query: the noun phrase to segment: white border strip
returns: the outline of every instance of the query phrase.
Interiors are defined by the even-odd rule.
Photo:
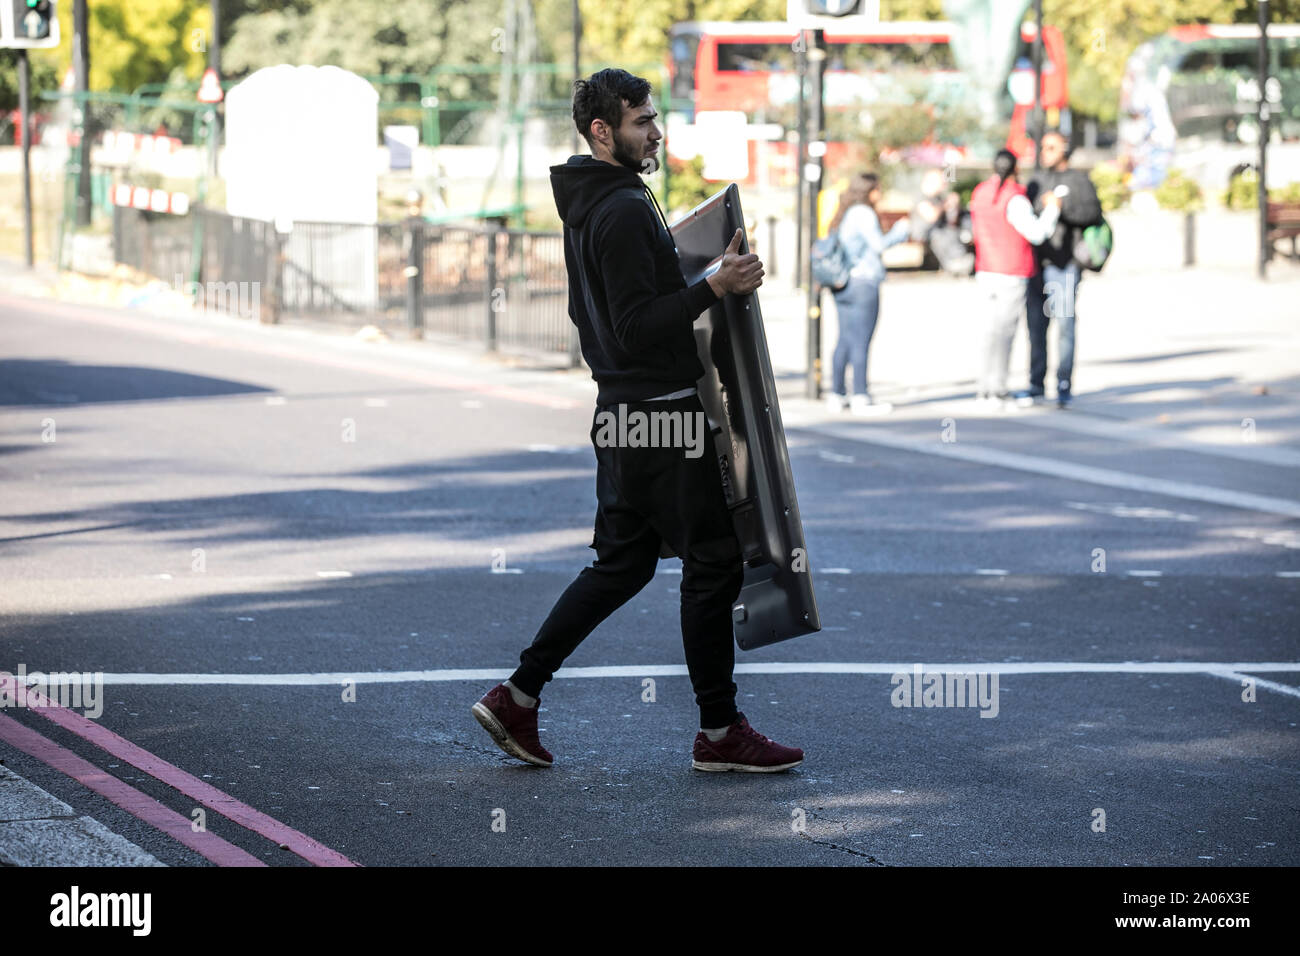
[[[105,685],[241,685],[249,686],[332,685],[345,683],[406,683],[505,680],[514,670],[482,668],[376,672],[264,673],[201,674],[197,673],[104,673],[101,678]],[[1143,674],[1213,674],[1235,678],[1242,672],[1300,672],[1299,662],[966,662],[921,664],[928,671],[1024,674],[1130,673]],[[778,662],[737,664],[736,674],[889,674],[912,671],[917,662]],[[602,678],[640,678],[650,676],[688,676],[686,665],[651,664],[560,668],[555,679]]]

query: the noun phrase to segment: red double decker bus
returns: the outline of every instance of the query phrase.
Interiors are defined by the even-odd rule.
[[[827,54],[824,88],[828,141],[827,162],[833,164],[842,156],[856,126],[885,106],[933,113],[972,107],[970,85],[955,64],[951,46],[952,25],[944,21],[882,22],[864,32],[825,31]],[[692,123],[698,113],[709,111],[741,111],[750,123],[794,129],[798,92],[795,45],[800,31],[787,22],[691,22],[676,23],[670,31],[669,57],[671,110]],[[1036,28],[1031,22],[1022,27],[1012,80],[1001,90],[998,119],[1008,125],[1007,147],[1032,161],[1033,141],[1026,135],[1026,119],[1032,106],[1033,82],[1032,49]],[[1064,43],[1059,30],[1045,25],[1042,97],[1049,125],[1069,125],[1067,71]],[[926,136],[900,151],[916,163],[941,164],[953,155],[965,157],[965,145],[956,138]],[[779,141],[770,143],[789,175],[793,175],[793,144]],[[755,144],[751,140],[751,178],[755,167]]]

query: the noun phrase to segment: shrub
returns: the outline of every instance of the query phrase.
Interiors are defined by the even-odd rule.
[[[1258,177],[1255,169],[1246,169],[1231,179],[1228,189],[1221,196],[1224,206],[1233,210],[1246,210],[1256,208],[1258,201],[1257,195],[1258,183]]]
[[[1170,170],[1162,183],[1155,189],[1155,197],[1161,208],[1178,211],[1194,211],[1203,208],[1203,193],[1198,183],[1180,170]]]
[[[1112,164],[1101,164],[1092,169],[1090,176],[1104,211],[1110,212],[1121,207],[1128,201],[1130,193],[1124,174],[1118,167]]]

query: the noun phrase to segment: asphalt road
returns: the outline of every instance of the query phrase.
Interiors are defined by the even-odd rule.
[[[371,344],[210,319],[174,322],[127,312],[0,297],[0,669],[106,673],[103,728],[359,864],[1297,865],[1300,697],[1300,451],[1290,446],[1208,448],[1160,441],[1082,409],[981,416],[959,401],[865,422],[835,419],[793,397],[782,405],[824,631],[737,657],[742,664],[788,664],[738,675],[741,708],[761,732],[807,751],[804,766],[782,775],[698,774],[689,768],[697,717],[681,663],[676,559],[577,650],[571,668],[624,667],[557,678],[542,695],[542,740],[558,759],[542,771],[504,757],[468,713],[471,704],[510,670],[559,593],[590,558],[595,462],[587,440],[594,390],[580,375],[511,368],[423,345]],[[171,865],[210,862],[37,758],[0,742],[4,765]],[[969,707],[894,707],[892,673],[919,663],[998,673],[997,716]],[[5,713],[189,819],[198,802],[31,709]],[[208,811],[206,829],[272,865],[309,865],[264,836]],[[181,683],[192,675],[259,675],[242,684]]]

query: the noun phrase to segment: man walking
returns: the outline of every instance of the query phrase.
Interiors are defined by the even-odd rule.
[[[1053,193],[1060,197],[1060,216],[1055,230],[1048,240],[1035,248],[1035,270],[1026,287],[1026,305],[1030,347],[1029,389],[1016,394],[1018,404],[1029,405],[1044,400],[1047,359],[1046,343],[1048,324],[1055,318],[1058,331],[1057,406],[1065,409],[1070,403],[1075,344],[1075,303],[1082,272],[1074,257],[1074,248],[1083,229],[1102,220],[1100,200],[1088,175],[1082,171],[1069,168],[1068,139],[1057,130],[1046,132],[1042,139],[1042,170],[1031,177],[1025,191],[1036,213],[1042,211],[1046,195]]]
[[[694,319],[726,294],[748,295],[762,283],[763,267],[756,254],[738,255],[741,230],[733,236],[715,272],[687,287],[663,212],[638,174],[656,170],[661,136],[648,82],[619,69],[606,69],[575,83],[572,117],[593,153],[550,168],[553,191],[563,225],[570,317],[577,326],[583,355],[599,388],[591,435],[597,459],[597,508],[592,545],[598,556],[560,596],[509,680],[491,689],[471,710],[503,751],[536,766],[551,766],[554,756],[540,745],[537,732],[538,700],[543,686],[588,634],[652,580],[663,545],[682,557],[681,625],[686,661],[701,718],[691,764],[697,770],[779,772],[802,762],[803,750],[781,746],[754,731],[737,710],[731,609],[743,582],[743,560],[723,493],[719,466],[707,432],[703,455],[681,447],[646,447],[609,441],[608,417],[666,413],[706,420],[694,385],[704,374],[693,335]]]

